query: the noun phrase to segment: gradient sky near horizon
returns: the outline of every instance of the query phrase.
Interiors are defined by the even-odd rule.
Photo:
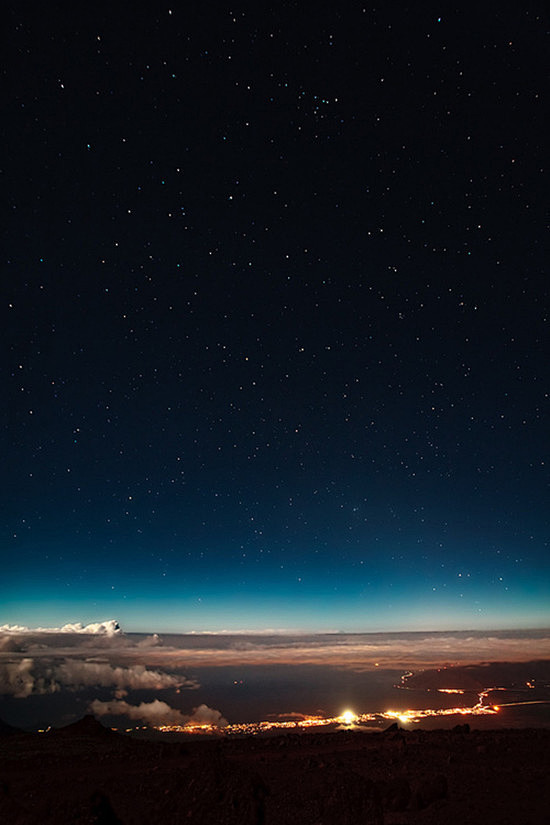
[[[537,627],[550,626],[550,555],[548,545],[548,293],[544,168],[546,137],[543,99],[548,27],[538,2],[509,8],[373,8],[354,3],[314,8],[304,3],[219,3],[159,5],[128,9],[75,6],[46,12],[38,3],[7,4],[4,61],[8,99],[3,116],[2,371],[2,463],[0,622],[37,626],[117,618],[127,630],[176,632],[231,629],[362,630]]]

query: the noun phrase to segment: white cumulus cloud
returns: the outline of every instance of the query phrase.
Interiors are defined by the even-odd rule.
[[[212,709],[203,704],[194,709],[191,715],[185,715],[179,710],[173,708],[165,702],[156,699],[151,702],[143,702],[138,705],[133,705],[123,700],[102,701],[96,699],[90,703],[90,710],[97,716],[109,716],[124,715],[133,720],[143,721],[152,725],[171,724],[179,725],[192,724],[211,724],[220,727],[228,725],[219,710]]]
[[[219,727],[223,727],[227,725],[227,721],[223,717],[219,710],[209,708],[206,704],[202,704],[193,709],[193,714],[188,718],[188,722],[200,724],[211,724]]]
[[[70,634],[80,634],[112,636],[123,634],[119,624],[116,620],[107,620],[100,622],[92,623],[85,625],[79,622],[66,624],[61,627],[46,628],[44,627],[30,628],[26,626],[12,625],[7,624],[0,626],[0,633],[11,634],[35,634],[44,633],[53,634],[57,633]]]

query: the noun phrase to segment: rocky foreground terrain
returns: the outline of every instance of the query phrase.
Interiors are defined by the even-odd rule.
[[[550,822],[550,730],[470,731],[466,724],[451,731],[402,731],[395,728],[379,733],[348,732],[289,734],[278,737],[175,742],[138,741],[107,730],[89,716],[73,725],[45,734],[27,734],[4,728],[0,733],[0,822],[15,825],[88,825],[144,825],[188,823],[202,825],[403,825],[410,823],[455,825],[543,825]]]

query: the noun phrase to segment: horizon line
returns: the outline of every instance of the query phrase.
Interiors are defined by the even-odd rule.
[[[197,636],[230,636],[234,635],[265,636],[271,635],[290,636],[329,636],[382,634],[387,635],[397,635],[405,633],[426,633],[435,634],[458,633],[486,634],[495,633],[528,633],[550,631],[550,625],[545,625],[522,627],[488,627],[482,628],[449,626],[443,629],[424,628],[376,629],[347,630],[343,629],[265,628],[258,629],[244,628],[229,629],[225,628],[216,629],[146,630],[135,629],[125,630],[117,620],[110,619],[91,623],[84,625],[80,622],[68,622],[60,627],[29,626],[4,624],[0,625],[0,635],[5,634],[15,635],[32,633],[72,635],[144,635],[163,636],[174,635]]]

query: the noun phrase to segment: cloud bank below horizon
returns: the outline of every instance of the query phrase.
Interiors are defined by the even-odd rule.
[[[233,665],[323,665],[361,670],[375,668],[426,668],[442,663],[462,665],[494,661],[517,662],[550,658],[550,630],[507,631],[299,634],[229,634],[125,634],[115,619],[84,626],[79,623],[71,623],[58,630],[21,628],[9,626],[0,627],[0,665],[28,662],[30,658],[36,666],[41,661],[50,668],[43,675],[71,690],[91,685],[112,686],[118,689],[161,689],[195,685],[179,673],[166,673],[166,669],[213,667]]]
[[[14,702],[19,707],[32,698],[52,708],[62,705],[76,712],[85,704],[98,716],[121,716],[154,724],[223,724],[222,713],[199,701],[208,696],[208,681],[217,668],[258,668],[303,667],[318,668],[317,680],[320,684],[331,669],[352,671],[358,674],[376,670],[417,672],[444,666],[478,665],[493,662],[517,663],[550,660],[550,630],[439,633],[431,632],[295,635],[195,634],[151,635],[124,633],[115,620],[86,625],[71,623],[58,630],[19,628],[0,629],[0,700]],[[199,700],[190,714],[187,691],[193,691]]]

